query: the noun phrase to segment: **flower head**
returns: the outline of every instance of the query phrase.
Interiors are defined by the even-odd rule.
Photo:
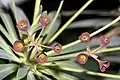
[[[85,54],[79,54],[77,57],[77,61],[81,64],[85,64],[87,62],[88,58],[89,57]]]
[[[17,28],[23,31],[27,31],[28,29],[28,21],[26,20],[20,20],[17,25]]]
[[[24,45],[22,41],[20,40],[16,40],[13,45],[13,49],[18,52],[20,52],[24,51]]]
[[[90,39],[89,33],[87,32],[82,33],[79,37],[79,39],[83,42],[88,42]]]
[[[37,57],[37,62],[39,63],[43,63],[47,62],[47,55],[44,53],[40,53]]]
[[[54,44],[53,49],[58,55],[60,53],[62,49],[62,45],[58,43],[56,43],[57,44]]]
[[[40,18],[40,22],[42,26],[42,28],[46,28],[47,24],[49,24],[51,20],[50,19],[47,14],[47,12],[43,12],[43,13]]]
[[[108,37],[104,36],[102,36],[101,39],[101,46],[104,46],[109,44],[110,43],[110,39]]]
[[[110,62],[106,61],[102,61],[100,60],[98,61],[99,65],[99,69],[100,67],[101,72],[105,72],[108,67],[110,66]]]

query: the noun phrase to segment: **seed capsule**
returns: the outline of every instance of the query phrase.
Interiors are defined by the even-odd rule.
[[[43,63],[47,62],[47,55],[44,53],[40,53],[37,57],[37,62],[39,63]]]
[[[20,52],[24,51],[24,45],[22,41],[20,40],[16,40],[18,41],[15,41],[13,45],[13,49],[18,52]]]
[[[79,37],[79,39],[83,42],[88,42],[90,39],[89,33],[87,32],[82,33]]]
[[[22,31],[27,31],[28,29],[28,21],[26,20],[20,20],[17,25],[17,28],[21,30]]]
[[[89,57],[85,54],[79,54],[77,57],[77,61],[81,64],[85,64],[87,62],[88,58]]]
[[[99,67],[101,72],[105,72],[108,67],[110,66],[110,62],[106,61],[103,61],[99,60],[98,63],[99,63]]]

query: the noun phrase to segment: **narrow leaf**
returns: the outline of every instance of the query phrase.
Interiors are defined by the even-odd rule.
[[[16,57],[13,55],[9,54],[4,51],[0,49],[0,58],[10,60],[11,62],[11,60],[16,62],[20,62],[20,60]]]
[[[50,23],[50,26],[48,26],[48,28],[46,32],[49,34],[49,32],[52,32],[55,33],[55,32],[53,32],[55,28],[56,29],[55,31],[58,30],[56,28],[57,25],[59,27],[60,26],[60,21],[57,20],[58,17],[64,1],[61,1],[60,5],[60,4],[58,9],[51,23]],[[52,36],[47,36],[43,43],[45,42],[46,43],[50,39],[50,37],[52,37]],[[50,33],[51,35],[53,35],[52,33]],[[57,20],[57,21],[56,20]],[[54,26],[53,25],[54,25]]]
[[[49,74],[50,74],[58,80],[79,80],[77,78],[73,76],[62,72],[58,72],[54,70],[48,69],[45,70],[49,72]]]
[[[1,64],[0,67],[0,80],[3,80],[3,78],[7,77],[7,76],[16,71],[17,67],[17,65],[15,64]]]
[[[9,34],[0,23],[0,31],[5,35],[8,40],[12,43],[14,42]]]
[[[43,42],[44,45],[47,41],[48,43],[48,41],[55,33],[58,29],[61,23],[60,17],[58,18],[57,18],[54,24],[54,26],[53,24],[51,29],[48,27],[50,26],[49,24],[45,30],[42,35],[44,36],[47,35],[45,38],[45,40]],[[51,12],[47,15],[50,16],[51,19],[53,19],[56,12],[54,11],[52,12]]]
[[[35,76],[33,74],[30,70],[27,75],[27,80],[36,80]]]
[[[14,26],[11,18],[9,14],[8,13],[0,12],[0,15],[3,21],[8,32],[11,36],[14,41],[18,39]]]
[[[17,79],[21,79],[25,77],[27,75],[29,68],[28,66],[23,65],[19,67],[21,68],[18,69],[17,75]]]
[[[28,18],[27,17],[23,11],[23,10],[18,7],[15,5],[15,1],[13,0],[12,1],[10,5],[11,8],[13,13],[14,13],[14,16],[17,24],[19,20],[24,19],[28,21],[29,22]]]
[[[36,0],[35,5],[34,12],[33,23],[37,17],[38,14],[40,9],[40,4],[41,0]]]

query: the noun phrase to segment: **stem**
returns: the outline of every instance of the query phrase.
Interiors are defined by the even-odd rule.
[[[27,30],[27,34],[28,36],[32,42],[33,44],[34,42],[34,41],[32,37]]]
[[[95,35],[108,28],[113,24],[120,20],[120,16],[118,17],[114,20],[101,28],[98,30],[90,34],[90,38],[91,37]],[[64,46],[63,45],[63,49],[65,49],[72,46],[81,42],[80,40],[77,40],[75,41]],[[47,53],[51,53],[53,52],[49,52]]]
[[[95,53],[97,51],[101,48],[101,46],[97,48],[92,51],[91,53]]]
[[[62,47],[62,49],[65,49],[76,44],[80,43],[82,41],[79,40],[77,40],[69,44]],[[52,50],[46,53],[49,55],[51,54],[54,53],[54,50]]]
[[[64,1],[62,0],[57,11],[55,16],[52,22],[51,22],[47,32],[48,34],[49,32],[52,28],[52,27],[54,24],[59,14],[62,7]]]
[[[85,9],[93,0],[89,0],[89,2],[88,0],[86,4],[85,2],[85,5],[81,8],[68,20],[61,28],[49,41],[49,43],[53,42],[62,32],[63,30],[67,28],[69,24],[71,24],[72,21]]]
[[[120,47],[117,47],[113,48],[103,49],[96,52],[96,53],[100,53],[107,52],[116,51],[120,50]]]
[[[51,61],[60,60],[64,59],[73,58],[75,57],[79,54],[85,53],[85,51],[77,53],[76,53],[65,55],[53,57],[49,57],[48,60]],[[115,47],[117,48],[113,48],[103,49],[98,51],[94,54],[105,53],[105,52],[118,51],[119,50],[120,52],[120,47]]]
[[[51,49],[53,48],[48,46],[42,45],[39,46],[46,48]]]
[[[112,75],[114,74],[109,74],[96,72],[89,71],[81,69],[80,71],[80,69],[76,69],[67,67],[61,67],[62,70],[71,71],[72,72],[85,73],[91,75],[100,76],[108,78],[111,78],[120,79],[120,75],[114,75],[116,74]]]

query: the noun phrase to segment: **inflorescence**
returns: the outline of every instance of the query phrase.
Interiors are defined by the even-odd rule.
[[[30,26],[28,25],[28,21],[26,20],[20,20],[17,25],[17,28],[28,36],[29,40],[29,43],[25,45],[23,41],[21,40],[16,40],[13,45],[13,51],[20,52],[24,52],[26,48],[27,50],[28,48],[28,50],[34,47],[37,48],[36,56],[34,58],[36,59],[32,59],[41,64],[42,63],[48,62],[47,61],[47,55],[45,51],[44,52],[44,48],[48,48],[53,50],[56,52],[54,53],[60,54],[60,53],[62,49],[62,45],[58,43],[54,43],[53,45],[49,46],[43,45],[40,40],[41,40],[41,33],[39,35],[37,38],[38,39],[33,40],[31,34],[30,36],[28,29],[29,31]],[[105,36],[101,36],[100,38],[101,42],[99,47],[92,51],[90,49],[89,45],[87,47],[87,51],[85,53],[81,54],[80,53],[77,57],[77,61],[81,64],[85,64],[89,58],[90,57],[94,58],[99,64],[99,69],[100,67],[101,72],[105,72],[108,67],[110,66],[110,62],[106,61],[103,61],[99,60],[97,55],[95,55],[95,52],[105,46],[109,43],[110,43],[110,42],[109,38]],[[51,21],[51,20],[47,14],[46,12],[43,12],[41,15],[40,19],[40,23],[42,27],[41,30],[42,28],[41,32],[42,32]],[[79,36],[79,41],[80,39],[82,43],[83,42],[87,44],[89,44],[90,41],[91,41],[90,36],[88,32],[85,32]],[[26,53],[29,54],[29,51]]]
[[[16,40],[13,44],[13,49],[11,50],[18,52],[24,52],[27,48],[28,50],[34,47],[37,48],[36,56],[30,61],[34,60],[39,63],[41,63],[39,64],[47,62],[47,55],[44,50],[44,48],[46,48],[54,50],[56,54],[59,54],[60,53],[62,49],[62,45],[58,43],[55,43],[51,46],[42,45],[41,40],[40,42],[41,38],[41,34],[36,38],[38,39],[33,40],[32,35],[29,34],[29,30],[30,26],[28,25],[28,21],[26,20],[20,20],[16,26],[18,29],[19,30],[23,32],[23,34],[26,34],[27,35],[29,39],[29,43],[25,45],[24,41],[20,40]],[[48,16],[46,12],[43,12],[41,15],[40,19],[40,23],[42,28],[41,27],[42,30],[40,31],[44,30],[51,21],[50,17]],[[29,54],[29,51],[26,53]]]
[[[90,36],[88,32],[86,32],[82,33],[79,37],[79,41],[80,39],[82,43],[83,42],[87,44],[87,49],[86,47],[87,51],[85,53],[81,54],[80,53],[77,57],[77,61],[81,64],[85,64],[88,60],[90,56],[91,57],[93,58],[98,62],[99,66],[101,72],[105,72],[108,67],[110,66],[110,62],[106,61],[99,60],[97,55],[94,53],[105,46],[110,43],[110,39],[109,38],[105,36],[101,36],[100,38],[101,42],[99,47],[92,51],[90,49],[89,45],[91,38],[90,40]]]

